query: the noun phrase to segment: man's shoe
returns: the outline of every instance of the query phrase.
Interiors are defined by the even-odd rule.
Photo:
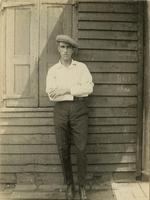
[[[66,195],[66,199],[69,200],[73,200],[74,198],[74,186],[72,185],[67,185]]]
[[[87,200],[87,197],[85,187],[80,187],[79,190],[80,196],[80,200]]]

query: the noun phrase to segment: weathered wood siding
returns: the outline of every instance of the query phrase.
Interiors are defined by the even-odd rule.
[[[115,170],[118,171],[118,165],[126,163],[126,170],[124,167],[123,171],[136,171],[136,144],[138,133],[138,103],[138,99],[140,98],[139,87],[138,85],[141,78],[138,75],[139,65],[142,70],[142,63],[139,63],[141,58],[139,56],[140,46],[141,42],[139,26],[139,20],[138,16],[139,12],[138,3],[122,3],[98,2],[82,1],[79,3],[78,16],[78,36],[80,47],[80,60],[86,62],[90,70],[93,74],[95,85],[94,93],[90,102],[92,117],[92,121],[91,133],[94,137],[95,126],[99,129],[98,133],[99,139],[97,137],[97,143],[102,144],[106,142],[101,138],[104,134],[108,142],[115,146],[117,144],[127,145],[125,150],[118,149],[118,152],[111,152],[114,150],[109,151],[106,155],[111,157],[108,163],[113,172],[115,166]],[[128,148],[129,143],[132,147],[132,152]],[[125,161],[124,159],[126,155],[130,159]],[[105,128],[106,126],[108,131],[100,130]],[[100,163],[100,167],[105,167]],[[110,147],[108,143],[106,147]]]
[[[131,3],[105,2],[83,1],[79,1],[75,8],[77,15],[76,19],[77,21],[77,27],[75,36],[77,37],[80,45],[78,60],[85,62],[92,73],[95,85],[93,94],[89,99],[89,107],[90,111],[89,118],[89,135],[87,152],[88,162],[88,176],[98,176],[102,173],[129,173],[133,174],[136,170],[137,141],[138,113],[138,96],[139,98],[138,87],[139,81],[138,76],[139,52],[138,54],[140,40],[138,32],[139,23],[138,19],[139,11],[137,2]],[[48,51],[42,51],[43,42],[46,43],[47,29],[42,30],[47,26],[42,23],[38,33],[40,33],[39,52],[42,52],[42,60],[39,61],[39,66],[36,62],[36,73],[40,72],[39,79],[39,93],[37,93],[38,105],[36,101],[35,108],[3,108],[0,114],[0,165],[1,177],[0,182],[35,183],[39,184],[54,183],[62,183],[62,171],[56,145],[53,120],[53,107],[47,107],[48,100],[43,92],[45,78],[47,67],[47,63],[43,64],[45,58],[50,63],[48,56]],[[47,3],[39,5],[38,9],[42,8],[39,13],[44,13],[44,15],[40,16],[40,20],[51,19],[42,17],[47,16]],[[75,156],[75,150],[73,145],[72,152],[73,169],[76,173]],[[15,106],[16,100],[10,99],[5,99],[6,104]],[[37,7],[31,7],[35,14]],[[25,99],[27,105],[30,103]],[[50,25],[49,29],[51,34]]]

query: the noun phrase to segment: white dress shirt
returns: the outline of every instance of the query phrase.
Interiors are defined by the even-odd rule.
[[[62,65],[60,61],[49,69],[47,74],[46,83],[46,91],[48,94],[50,100],[53,101],[72,101],[74,98],[74,96],[79,97],[86,97],[91,93],[93,92],[93,87],[94,85],[92,81],[92,77],[87,67],[84,63],[72,60],[70,66],[65,67],[67,66]],[[52,98],[50,95],[53,90],[57,88],[62,89],[70,88],[70,94],[66,94]]]

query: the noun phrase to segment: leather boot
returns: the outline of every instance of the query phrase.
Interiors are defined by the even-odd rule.
[[[74,186],[70,184],[71,185],[67,185],[66,195],[66,199],[69,200],[73,200],[74,198]]]
[[[84,186],[82,186],[80,187],[79,188],[80,200],[87,200],[87,198],[86,191]]]

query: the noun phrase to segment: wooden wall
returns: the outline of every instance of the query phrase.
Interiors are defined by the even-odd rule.
[[[107,148],[109,148],[111,143],[113,146],[105,155],[109,157],[107,164],[113,172],[115,166],[115,171],[138,171],[136,164],[139,165],[136,161],[136,148],[138,135],[139,119],[138,102],[141,97],[139,92],[140,78],[138,75],[138,70],[141,77],[142,63],[139,54],[140,48],[142,41],[140,37],[141,34],[139,28],[142,24],[138,16],[139,10],[137,2],[133,3],[121,3],[99,2],[93,3],[90,1],[82,1],[79,5],[79,13],[78,18],[79,22],[78,27],[78,35],[80,47],[80,60],[86,62],[90,70],[93,74],[95,85],[94,93],[90,103],[91,109],[91,113],[94,112],[92,119],[92,130],[91,134],[95,135],[95,128],[98,128],[99,141],[97,138],[97,142],[100,144],[104,144],[103,136],[107,137]],[[115,149],[115,145],[125,146],[124,150],[119,148]],[[106,168],[99,163],[102,167]],[[122,169],[120,169],[119,164]]]
[[[92,73],[95,85],[93,94],[89,100],[89,106],[90,110],[89,119],[89,136],[87,152],[88,162],[88,178],[99,177],[102,173],[114,175],[125,174],[130,174],[134,175],[136,171],[137,157],[138,119],[138,100],[140,96],[139,88],[140,80],[138,74],[140,58],[139,49],[139,44],[142,40],[139,36],[139,11],[137,2],[132,3],[128,2],[127,3],[91,1],[79,1],[76,6],[77,20],[77,25],[76,36],[80,44],[78,60],[85,62]],[[0,172],[1,170],[0,182],[19,183],[34,183],[38,184],[57,183],[62,183],[62,171],[56,145],[53,120],[53,107],[47,108],[27,106],[27,108],[13,108],[10,105],[9,108],[2,108],[0,115]],[[73,167],[76,173],[75,158],[75,151],[73,145],[72,151]],[[36,70],[37,73],[42,70]]]

